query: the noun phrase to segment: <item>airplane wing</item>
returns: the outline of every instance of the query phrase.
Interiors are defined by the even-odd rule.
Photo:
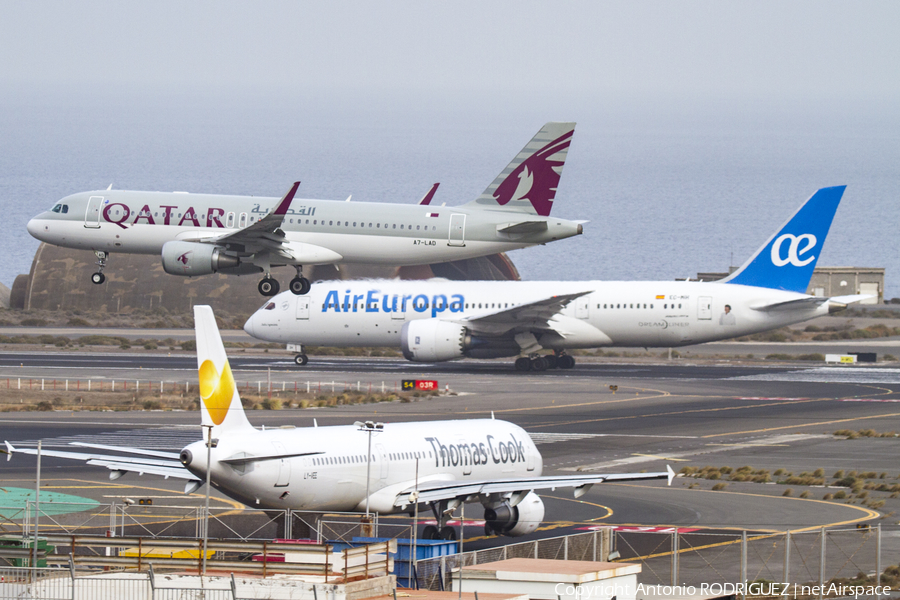
[[[292,202],[300,183],[296,181],[287,193],[271,212],[255,222],[244,228],[234,232],[212,237],[206,237],[199,241],[230,247],[237,247],[244,251],[253,253],[262,250],[287,259],[293,259],[285,244],[286,238],[281,228],[285,216]]]
[[[418,502],[428,503],[457,500],[456,505],[473,497],[496,495],[509,495],[521,501],[529,491],[562,488],[573,488],[576,499],[585,494],[593,485],[606,482],[666,479],[669,486],[676,475],[668,464],[665,472],[551,476],[519,479],[505,479],[490,481],[432,481],[405,488],[395,497],[394,506],[401,507]]]
[[[791,310],[807,308],[808,309],[813,309],[827,302],[837,304],[842,309],[848,304],[858,302],[875,296],[872,295],[850,295],[831,297],[813,296],[809,296],[797,299],[750,307],[754,310],[761,311],[772,311]]]
[[[116,479],[126,472],[134,472],[140,475],[149,474],[188,480],[197,480],[197,478],[181,465],[178,453],[170,453],[132,448],[78,443],[72,445],[90,447],[137,455],[141,458],[84,452],[73,452],[41,449],[41,455],[58,458],[85,461],[87,465],[103,466],[111,470],[110,479]],[[7,461],[16,452],[33,455],[37,455],[37,450],[30,448],[15,448],[6,440]]]
[[[581,292],[550,296],[542,299],[522,304],[509,308],[453,321],[464,325],[473,333],[483,335],[502,335],[514,330],[521,331],[547,330],[552,329],[549,321],[572,301],[592,292],[588,290]]]

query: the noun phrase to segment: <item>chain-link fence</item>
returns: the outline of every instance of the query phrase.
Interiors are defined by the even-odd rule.
[[[818,530],[769,534],[747,532],[721,533],[666,531],[634,531],[606,528],[587,533],[518,543],[496,548],[418,561],[416,568],[418,585],[423,589],[438,590],[450,589],[450,579],[461,563],[466,566],[519,557],[564,560],[583,560],[637,563],[643,568],[638,580],[645,585],[699,586],[704,583],[775,582],[814,586],[868,577],[872,585],[879,583],[882,570],[880,526],[874,528]]]

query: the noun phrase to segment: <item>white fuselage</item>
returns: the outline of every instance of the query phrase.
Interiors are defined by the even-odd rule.
[[[484,419],[478,420],[385,424],[383,431],[371,434],[371,466],[366,459],[370,434],[354,426],[272,429],[224,433],[211,453],[213,466],[211,477],[215,487],[227,495],[252,507],[287,509],[360,511],[366,508],[367,471],[369,467],[369,510],[381,513],[397,512],[393,501],[398,492],[429,481],[488,480],[541,476],[543,459],[527,433],[519,427],[506,421]],[[187,447],[193,457],[188,469],[201,479],[205,478],[206,447],[204,442],[197,442]],[[230,457],[308,453],[319,454],[261,461],[232,466],[216,462]]]
[[[452,207],[298,199],[293,201],[281,227],[292,251],[304,264],[323,264],[341,262],[400,265],[426,264],[477,257],[561,239],[582,233],[582,226],[576,222],[506,210],[467,206]],[[35,217],[28,224],[28,231],[39,240],[64,247],[97,251],[145,254],[160,254],[163,244],[172,240],[199,241],[238,231],[258,221],[272,210],[279,199],[222,195],[105,190],[75,194],[60,200],[54,208]],[[516,221],[546,222],[546,230],[528,233],[507,233],[499,231],[505,225]]]
[[[679,346],[732,338],[772,329],[828,314],[827,302],[817,307],[774,311],[753,310],[762,306],[806,297],[793,292],[714,282],[626,282],[588,281],[584,282],[438,281],[359,280],[318,282],[307,297],[279,294],[249,318],[244,329],[254,337],[267,341],[314,345],[347,346],[400,346],[402,325],[409,320],[436,319],[460,322],[467,318],[476,318],[557,295],[590,292],[576,299],[554,316],[538,339],[542,348],[567,349],[613,346],[650,347]],[[730,312],[725,314],[725,305],[730,305]]]

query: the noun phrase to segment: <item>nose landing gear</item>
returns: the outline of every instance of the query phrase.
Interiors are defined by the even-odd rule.
[[[99,270],[91,275],[91,280],[93,284],[98,285],[105,283],[106,278],[102,271],[107,263],[108,253],[104,251],[96,251],[94,252],[98,259],[97,264]]]

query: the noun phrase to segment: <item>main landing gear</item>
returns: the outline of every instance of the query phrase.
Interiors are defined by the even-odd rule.
[[[98,267],[98,271],[90,276],[92,283],[99,285],[104,283],[106,279],[105,275],[102,272],[107,263],[108,253],[104,251],[96,251],[94,252],[98,259],[97,263]]]
[[[515,367],[517,371],[543,371],[549,369],[570,369],[574,367],[575,363],[575,359],[567,354],[563,351],[558,351],[551,355],[534,355],[527,357],[520,357],[515,362]]]
[[[291,280],[289,284],[289,288],[292,293],[296,295],[305,295],[311,290],[311,284],[309,280],[302,276],[302,267],[295,266],[297,273],[296,277]],[[261,295],[269,297],[277,294],[280,290],[280,286],[277,280],[272,277],[268,272],[258,285],[258,290]]]

